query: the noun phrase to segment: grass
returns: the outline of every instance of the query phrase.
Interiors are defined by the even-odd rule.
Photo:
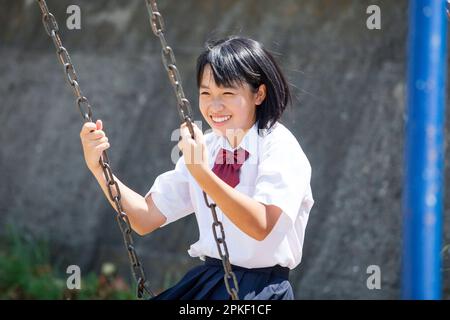
[[[70,275],[56,265],[51,265],[49,245],[46,241],[25,237],[24,233],[13,227],[8,226],[6,236],[1,242],[0,253],[0,299],[43,299],[47,300],[64,299],[135,299],[135,293],[121,277],[116,274],[114,265],[108,263],[106,268],[101,268],[105,271],[98,275],[94,273],[81,274],[81,289],[67,289],[67,279]]]

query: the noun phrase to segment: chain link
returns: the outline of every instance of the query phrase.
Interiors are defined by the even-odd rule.
[[[149,296],[154,296],[154,293],[148,288],[146,277],[134,247],[133,240],[131,235],[132,229],[128,218],[125,212],[123,212],[121,202],[121,193],[117,182],[114,178],[106,151],[103,151],[102,155],[99,161],[106,179],[109,196],[114,203],[117,211],[116,220],[122,233],[123,239],[128,252],[132,272],[137,284],[137,297],[140,299]],[[49,12],[47,5],[45,0],[37,0],[42,14],[42,21],[46,32],[51,38],[55,46],[58,59],[63,67],[69,84],[72,88],[76,97],[76,103],[81,114],[85,122],[92,122],[92,109],[87,98],[83,95],[78,82],[78,77],[67,49],[63,47],[61,39],[59,35],[59,27],[53,14]]]
[[[153,33],[159,38],[161,45],[161,55],[164,66],[168,73],[170,82],[174,90],[177,101],[179,114],[182,122],[186,122],[191,135],[194,136],[191,117],[190,103],[185,96],[182,85],[181,77],[176,66],[176,60],[172,49],[167,42],[164,35],[165,27],[164,20],[157,7],[156,1],[146,0],[146,4]]]
[[[191,106],[183,91],[181,77],[177,67],[174,53],[172,48],[168,45],[164,35],[165,28],[164,19],[159,11],[155,0],[146,0],[147,7],[151,26],[153,33],[160,39],[162,50],[162,61],[174,90],[178,105],[178,109],[181,121],[186,123],[190,131],[192,138],[194,138],[194,133],[191,118]],[[233,300],[239,300],[238,293],[239,289],[236,277],[232,270],[229,258],[228,250],[226,245],[223,224],[218,220],[216,212],[216,204],[208,202],[207,195],[203,192],[206,206],[210,208],[212,213],[213,219],[212,227],[214,236],[225,273],[224,277],[224,281],[227,291]],[[217,226],[220,231],[220,237],[217,233]]]

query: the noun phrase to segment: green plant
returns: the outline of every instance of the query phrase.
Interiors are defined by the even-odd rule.
[[[0,252],[0,299],[134,299],[134,293],[123,279],[114,273],[106,275],[102,273],[98,276],[92,272],[81,277],[81,290],[68,290],[66,283],[67,274],[58,273],[58,267],[51,264],[49,245],[46,241],[33,239],[13,226],[8,226],[5,238],[1,240]]]
[[[444,246],[441,252],[442,256],[443,264],[443,272],[449,272],[450,270],[450,266],[449,268],[450,262],[450,244],[448,244]]]

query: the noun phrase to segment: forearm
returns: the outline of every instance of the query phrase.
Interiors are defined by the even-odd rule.
[[[196,170],[194,169],[192,173],[200,186],[219,207],[226,216],[241,230],[256,240],[263,240],[270,230],[272,225],[271,220],[266,210],[266,206],[259,202],[231,187],[214,174],[211,170]]]
[[[182,139],[179,141],[178,146],[182,151],[186,166],[203,191],[204,190],[222,211],[238,228],[251,237],[257,240],[261,241],[270,233],[281,214],[281,209],[274,205],[263,204],[240,192],[231,187],[212,172],[209,167],[207,150],[202,132],[198,127],[193,124],[194,134],[194,139],[192,139],[191,134],[186,125],[182,123],[180,130]],[[201,154],[201,158],[196,156]]]
[[[130,222],[132,229],[139,234],[146,234],[149,227],[150,217],[149,208],[143,196],[142,196],[126,186],[114,175],[114,179],[117,183],[120,190],[122,210],[126,213]],[[117,211],[116,204],[110,197],[105,176],[102,169],[100,168],[92,173],[97,180],[101,188],[112,207]],[[114,194],[114,186],[113,188],[113,196]]]

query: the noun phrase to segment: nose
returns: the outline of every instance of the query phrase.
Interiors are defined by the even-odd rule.
[[[215,112],[223,110],[225,108],[223,103],[221,99],[212,99],[211,103],[209,107],[213,112]]]

